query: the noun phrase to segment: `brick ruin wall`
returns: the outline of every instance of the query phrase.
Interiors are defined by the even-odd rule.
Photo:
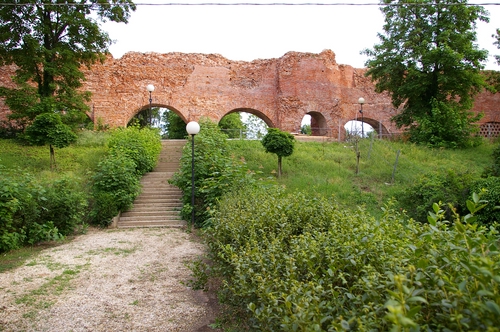
[[[389,120],[397,111],[392,105],[388,94],[375,92],[374,86],[370,79],[364,76],[366,70],[336,63],[334,51],[326,50],[318,54],[290,52],[280,58],[255,60],[250,62],[229,60],[217,54],[153,53],[128,53],[118,60],[109,55],[103,63],[94,64],[91,69],[83,68],[86,79],[82,89],[92,92],[89,115],[95,123],[107,124],[112,127],[125,126],[132,117],[149,106],[149,94],[145,88],[149,83],[156,87],[152,95],[152,106],[169,108],[179,114],[184,121],[198,120],[204,116],[218,122],[226,114],[236,111],[243,111],[257,115],[270,126],[291,132],[298,132],[304,115],[311,115],[311,127],[324,128],[318,134],[336,137],[342,135],[345,122],[360,118],[358,98],[363,97],[366,102],[363,106],[363,119],[381,134],[390,134],[398,131]],[[500,111],[497,107],[500,95],[483,92],[476,100],[473,111],[486,113],[480,123],[491,123],[488,130],[500,131]],[[11,76],[15,70],[14,66],[0,67],[0,86],[13,87]],[[5,118],[10,111],[0,99],[0,119]]]

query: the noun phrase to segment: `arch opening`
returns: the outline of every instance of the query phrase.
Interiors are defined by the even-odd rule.
[[[153,104],[151,108],[147,105],[138,110],[136,114],[130,119],[127,125],[128,126],[135,124],[139,125],[141,127],[148,127],[160,129],[161,136],[165,139],[183,139],[188,135],[185,128],[186,124],[186,121],[180,112],[174,108],[166,105]]]
[[[303,119],[302,122],[304,122],[304,120],[308,115],[310,118],[310,135],[315,136],[332,136],[332,129],[328,127],[328,124],[326,118],[319,112],[312,111],[307,113],[306,114]],[[301,132],[302,130],[302,125],[301,127]]]
[[[371,135],[376,134],[380,139],[386,137],[390,136],[389,132],[385,126],[379,121],[375,120],[371,118],[364,118],[362,122],[359,117],[358,119],[348,121],[344,126],[345,132],[346,130],[347,137],[351,136],[362,136],[367,137]]]
[[[239,108],[241,109],[234,109],[223,116],[219,122],[219,126],[230,138],[237,139],[260,139],[267,134],[268,128],[273,126],[271,120],[257,110]]]

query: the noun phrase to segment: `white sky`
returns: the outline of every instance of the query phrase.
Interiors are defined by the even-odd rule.
[[[231,60],[251,61],[257,59],[278,58],[291,51],[318,53],[325,49],[330,49],[336,53],[337,63],[350,65],[357,68],[363,67],[367,57],[359,54],[361,50],[372,47],[379,42],[376,32],[381,32],[384,21],[378,6],[347,5],[329,6],[253,6],[249,5],[215,6],[200,5],[192,6],[171,5],[163,6],[152,6],[138,5],[136,11],[132,13],[128,25],[107,22],[101,26],[115,42],[109,49],[116,59],[128,52],[152,52],[167,53],[171,52],[194,53],[217,53]],[[500,5],[483,6],[490,12],[490,23],[478,23],[478,44],[480,48],[489,50],[490,57],[485,69],[500,70],[500,66],[495,63],[493,55],[500,54],[500,50],[493,44],[494,40],[491,36],[500,25]],[[220,0],[216,1],[206,0],[137,0],[135,4],[144,3],[264,3],[268,2],[303,3],[307,2],[326,3],[345,3],[356,4],[379,3],[375,0],[301,0],[246,0],[240,1]],[[494,3],[495,1],[472,0],[471,3]]]

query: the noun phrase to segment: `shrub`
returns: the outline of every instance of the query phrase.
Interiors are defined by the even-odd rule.
[[[0,170],[0,251],[7,251],[18,248],[26,244],[33,244],[41,241],[56,240],[72,233],[80,228],[84,227],[83,217],[86,211],[87,203],[87,195],[80,189],[79,180],[69,176],[63,176],[54,180],[50,180],[42,178],[36,180],[30,173],[24,173],[19,170],[12,171]]]
[[[92,198],[90,218],[92,223],[104,227],[109,226],[113,217],[117,215],[119,211],[123,211],[131,206],[135,198],[140,192],[139,178],[136,171],[137,168],[135,162],[124,155],[111,155],[98,164],[98,168],[92,180]]]
[[[500,144],[494,148],[494,149],[492,153],[493,162],[491,166],[485,168],[483,172],[483,177],[493,176],[497,177],[500,176]]]
[[[108,144],[111,155],[122,155],[126,156],[135,162],[136,167],[136,171],[140,176],[152,170],[156,165],[161,149],[160,135],[158,129],[146,128],[140,129],[137,127],[132,126],[127,128],[119,128],[114,131],[109,139]]]
[[[500,321],[500,266],[499,237],[497,231],[464,222],[456,214],[452,224],[445,220],[445,211],[435,203],[428,224],[418,223],[395,211],[390,201],[385,207],[383,217],[377,220],[361,209],[351,211],[340,208],[335,202],[324,198],[308,197],[298,192],[289,194],[277,187],[265,189],[248,188],[224,197],[207,233],[207,243],[213,263],[212,274],[223,278],[222,297],[229,303],[245,309],[255,330],[305,331],[364,330],[391,331],[446,330],[480,330],[499,331]],[[477,210],[476,201],[467,203],[472,213]]]
[[[480,179],[474,182],[471,187],[471,192],[479,193],[484,189],[481,199],[486,201],[488,203],[486,207],[477,213],[477,222],[483,225],[489,226],[496,222],[500,222],[500,211],[497,207],[500,203],[500,178],[496,177],[489,177],[485,179]]]
[[[51,222],[56,229],[63,235],[70,235],[77,231],[85,228],[84,219],[88,204],[88,195],[83,191],[83,187],[80,179],[69,176],[63,176],[59,178],[43,185],[45,190],[44,197],[42,204],[43,209],[40,217],[43,222]]]
[[[252,176],[243,160],[236,160],[230,156],[226,140],[227,136],[221,132],[220,128],[214,123],[209,120],[203,119],[200,122],[201,131],[195,138],[195,226],[201,227],[210,223],[210,219],[217,206],[219,198],[226,192],[247,182],[252,181]],[[175,173],[169,182],[180,188],[183,192],[183,200],[184,206],[181,212],[182,217],[186,220],[191,220],[192,207],[191,204],[191,194],[192,186],[191,182],[192,170],[192,157],[191,144],[187,144],[184,148],[179,172]]]
[[[469,195],[469,191],[475,177],[470,173],[458,173],[453,170],[449,170],[443,174],[433,174],[425,175],[416,181],[414,185],[407,188],[398,196],[398,200],[402,208],[406,210],[409,216],[420,222],[426,222],[428,211],[431,210],[433,203],[440,202],[454,206],[459,214],[465,213],[465,202]],[[447,207],[448,218],[451,218],[451,210]]]

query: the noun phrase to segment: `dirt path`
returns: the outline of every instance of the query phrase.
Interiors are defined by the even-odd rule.
[[[194,291],[181,283],[190,279],[190,272],[185,263],[203,254],[204,248],[195,236],[179,229],[157,228],[140,228],[117,230],[92,230],[69,243],[43,251],[36,257],[17,269],[0,274],[0,331],[184,331],[215,331],[207,326],[215,321],[216,308],[214,296],[201,291]]]

